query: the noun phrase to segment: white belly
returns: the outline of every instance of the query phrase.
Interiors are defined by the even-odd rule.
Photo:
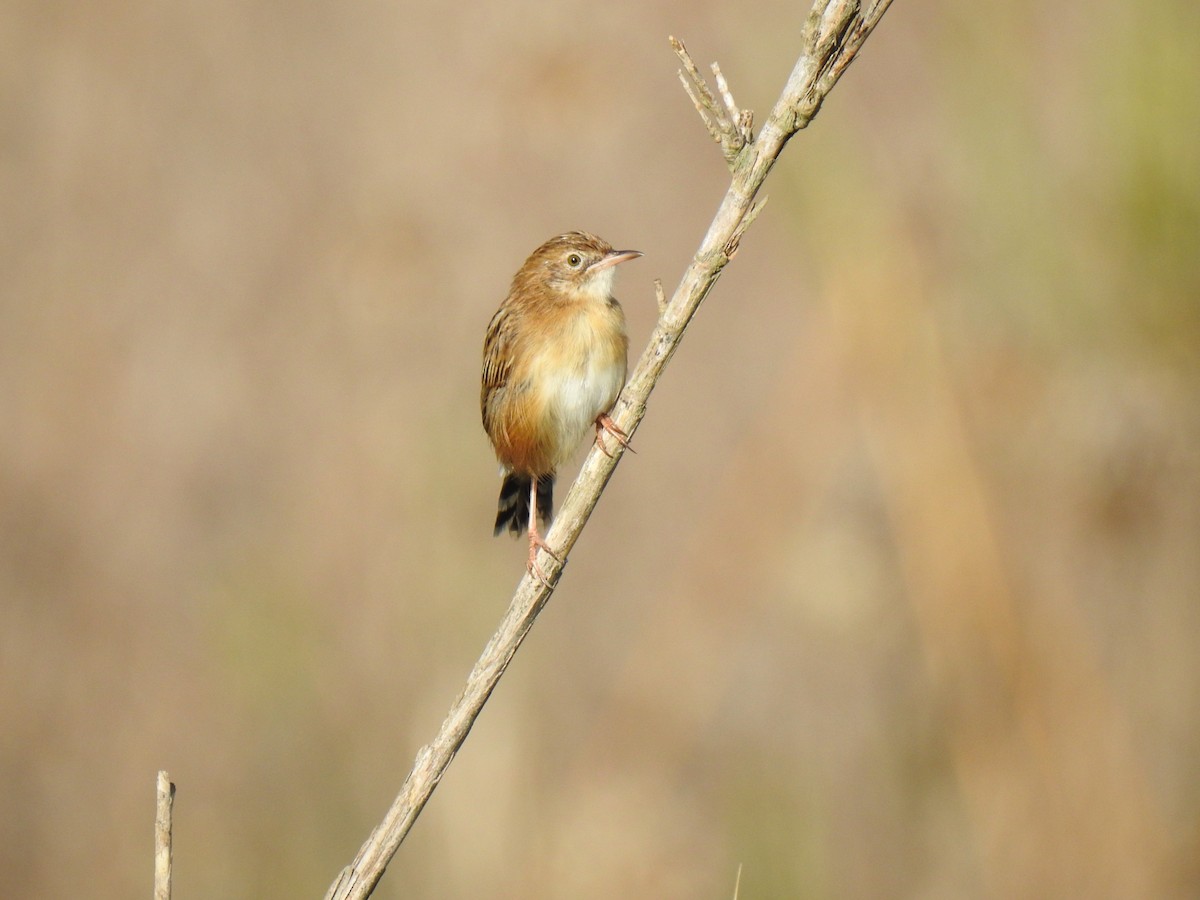
[[[587,435],[598,416],[609,411],[623,386],[626,367],[609,364],[603,367],[591,365],[575,373],[560,375],[551,390],[547,410],[559,434],[562,457],[556,461],[556,467],[569,459]]]

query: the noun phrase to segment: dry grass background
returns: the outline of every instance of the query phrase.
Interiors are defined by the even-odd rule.
[[[797,137],[767,185],[772,201],[697,319],[548,609],[381,886],[378,897],[728,898],[742,862],[741,897],[1187,897],[1200,893],[1200,262],[1200,14],[1192,3],[902,1],[894,7],[810,130]],[[175,777],[177,897],[319,897],[386,808],[418,745],[430,737],[522,573],[523,549],[489,534],[498,480],[475,406],[482,330],[524,254],[554,232],[582,227],[647,253],[618,279],[638,350],[653,324],[653,276],[673,285],[725,188],[724,166],[676,82],[666,34],[683,36],[699,61],[719,58],[741,104],[766,112],[792,65],[805,4],[629,3],[81,3],[14,0],[0,9],[0,709],[0,881],[9,897],[126,897],[150,892],[155,769]]]

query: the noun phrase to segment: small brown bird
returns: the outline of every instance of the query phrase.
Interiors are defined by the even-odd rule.
[[[628,343],[623,312],[612,292],[616,264],[642,256],[640,251],[613,249],[609,243],[589,233],[571,232],[550,239],[531,254],[514,277],[509,294],[491,320],[484,341],[481,398],[482,421],[504,473],[494,531],[497,536],[506,528],[515,536],[529,530],[528,571],[545,580],[536,560],[538,548],[556,556],[538,533],[537,521],[549,525],[556,470],[568,460],[590,428],[595,427],[595,441],[607,453],[601,434],[606,431],[625,448],[628,436],[607,415],[625,383]]]

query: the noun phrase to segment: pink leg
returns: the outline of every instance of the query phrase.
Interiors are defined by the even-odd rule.
[[[530,544],[527,571],[548,587],[552,587],[537,561],[537,553],[539,549],[544,551],[561,564],[561,559],[540,536],[537,529],[537,484],[538,480],[535,476],[531,481],[530,512],[528,533]]]

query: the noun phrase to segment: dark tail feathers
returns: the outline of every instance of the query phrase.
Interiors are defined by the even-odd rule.
[[[498,501],[498,510],[494,528],[494,535],[498,535],[507,528],[510,533],[516,536],[524,534],[528,527],[530,512],[529,508],[531,477],[514,473],[505,474]],[[537,477],[537,503],[538,521],[544,527],[548,526],[551,518],[554,474]]]

